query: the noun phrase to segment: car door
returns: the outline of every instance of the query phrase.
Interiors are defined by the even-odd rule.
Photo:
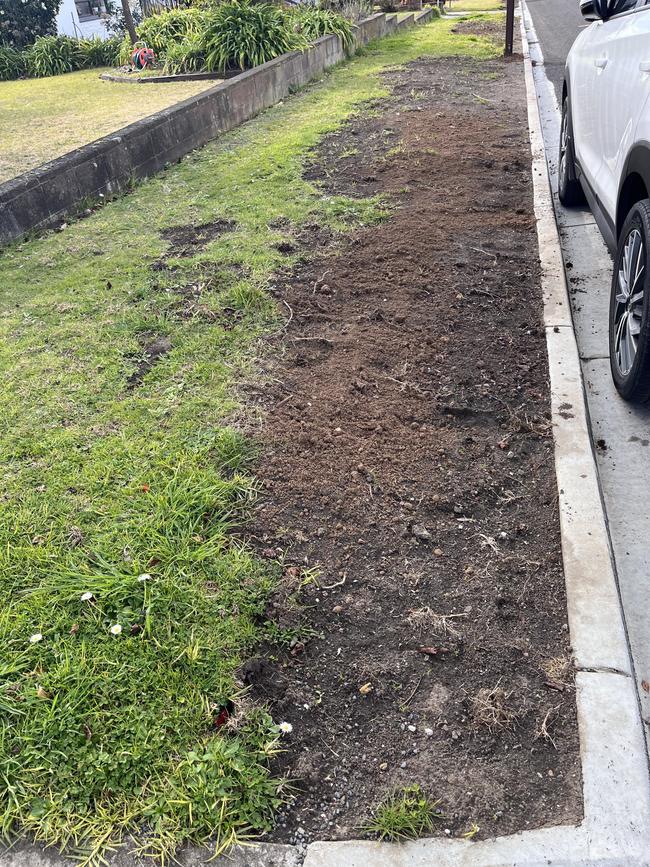
[[[602,160],[596,182],[596,192],[606,213],[615,219],[620,179],[628,153],[635,140],[636,128],[642,111],[650,94],[650,6],[644,0],[607,21],[601,29],[605,38],[599,46],[599,58],[607,62],[600,77],[602,85],[599,94],[602,133],[601,137]]]
[[[571,52],[570,85],[574,151],[582,174],[602,210],[611,218],[613,171],[612,150],[616,136],[620,136],[625,114],[632,110],[632,103],[628,98],[625,81],[621,76],[624,63],[629,66],[631,59],[625,56],[626,49],[619,45],[619,38],[628,27],[629,20],[635,16],[637,7],[647,10],[646,0],[608,0],[610,15],[605,21],[597,20],[580,36]]]
[[[593,188],[601,160],[601,150],[599,144],[598,108],[594,98],[597,79],[595,61],[601,40],[600,32],[603,26],[603,21],[595,21],[580,33],[570,52],[568,68],[569,76],[571,119],[575,158],[586,181]]]

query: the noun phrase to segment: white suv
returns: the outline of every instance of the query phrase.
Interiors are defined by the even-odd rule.
[[[650,0],[581,0],[581,12],[592,24],[583,30],[574,43],[567,58],[563,96],[558,189],[560,201],[567,206],[582,204],[586,197],[604,237],[615,258],[609,317],[610,364],[615,385],[625,399],[637,401],[650,400],[650,232]]]

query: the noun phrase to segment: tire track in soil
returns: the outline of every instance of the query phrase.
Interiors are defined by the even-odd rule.
[[[242,673],[257,700],[269,702],[275,720],[290,720],[294,730],[274,768],[300,780],[297,799],[281,813],[272,839],[294,842],[355,837],[370,806],[389,788],[418,781],[446,814],[433,833],[461,833],[476,821],[482,836],[580,820],[582,807],[579,757],[554,476],[549,400],[522,70],[520,64],[452,58],[420,60],[386,76],[393,95],[380,105],[380,117],[361,115],[324,141],[305,172],[328,192],[355,195],[388,194],[393,206],[390,220],[333,241],[315,225],[298,240],[314,257],[277,281],[277,294],[293,311],[282,344],[286,351],[271,368],[276,386],[267,391],[259,473],[265,487],[252,535],[267,557],[287,553],[288,568],[266,614],[282,627],[309,625],[318,636],[295,644],[290,653],[273,648],[245,665]],[[320,582],[300,588],[300,567],[320,565]]]

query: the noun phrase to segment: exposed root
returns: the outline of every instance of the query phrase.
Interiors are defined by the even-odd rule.
[[[561,704],[554,707],[549,708],[539,724],[536,728],[534,739],[535,741],[542,740],[550,743],[554,749],[558,748],[549,730],[557,720],[559,715]]]

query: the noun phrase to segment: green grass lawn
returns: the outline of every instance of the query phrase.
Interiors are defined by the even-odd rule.
[[[303,161],[322,136],[385,91],[379,72],[422,55],[495,55],[489,42],[450,33],[454,22],[440,21],[381,41],[310,87],[67,229],[17,245],[0,254],[0,475],[0,819],[5,835],[30,834],[47,843],[66,844],[91,861],[131,830],[147,852],[163,856],[184,841],[218,840],[220,845],[269,827],[284,785],[269,775],[268,758],[283,743],[278,723],[242,697],[235,670],[270,631],[262,612],[281,567],[257,560],[238,534],[255,499],[254,446],[236,431],[233,420],[247,412],[238,399],[237,383],[257,377],[255,360],[280,316],[265,289],[272,273],[292,260],[276,250],[286,228],[317,220],[342,231],[383,217],[381,202],[325,196],[302,178]],[[229,219],[234,226],[193,255],[170,259],[167,269],[151,268],[170,248],[160,235],[167,227]],[[144,346],[163,338],[168,351],[143,374]],[[214,728],[222,708],[232,700],[232,717],[226,728]],[[291,640],[274,628],[273,639]],[[201,304],[186,306],[192,292]]]
[[[215,81],[136,85],[107,82],[100,79],[101,68],[45,78],[0,82],[0,183],[141,118],[214,85]]]

